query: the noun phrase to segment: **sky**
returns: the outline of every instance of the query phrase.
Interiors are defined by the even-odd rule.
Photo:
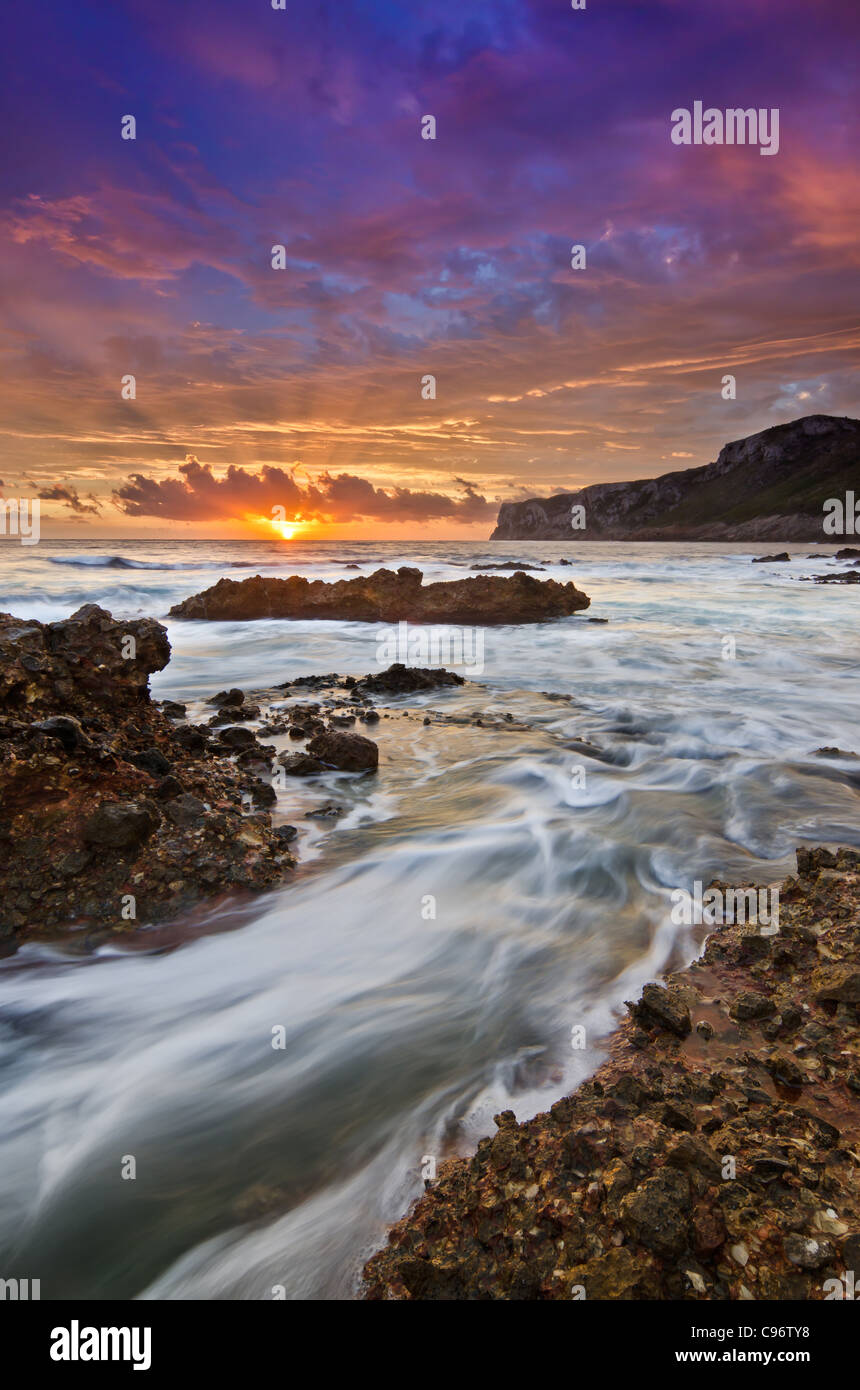
[[[486,538],[501,502],[571,490],[595,482],[647,477],[712,461],[725,442],[809,413],[857,414],[859,189],[856,75],[860,10],[846,0],[591,0],[575,11],[567,0],[293,0],[277,10],[270,0],[42,0],[8,8],[0,68],[0,475],[4,497],[41,497],[42,535],[81,537]],[[703,107],[779,110],[779,152],[767,156],[754,145],[675,145],[672,111]],[[585,267],[571,267],[573,245],[585,247]],[[735,399],[724,399],[725,375],[735,377]],[[129,115],[137,138],[121,138]]]

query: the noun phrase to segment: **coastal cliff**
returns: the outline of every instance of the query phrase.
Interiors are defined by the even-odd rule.
[[[638,481],[593,484],[575,492],[502,504],[491,540],[714,540],[733,541],[778,539],[812,541],[828,540],[823,530],[823,503],[829,498],[842,497],[860,483],[860,420],[814,414],[725,445],[714,463]],[[572,529],[572,507],[584,507],[584,527]]]

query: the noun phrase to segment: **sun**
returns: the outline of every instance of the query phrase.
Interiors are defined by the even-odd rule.
[[[287,540],[293,539],[296,530],[295,526],[288,523],[279,523],[276,528],[280,533],[282,539]]]

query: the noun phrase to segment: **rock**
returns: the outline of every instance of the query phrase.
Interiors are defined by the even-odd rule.
[[[333,819],[345,814],[344,808],[334,803],[329,802],[320,807],[305,813],[305,818],[312,819]]]
[[[80,747],[89,746],[89,742],[78,720],[70,716],[54,716],[45,720],[35,723],[31,727],[58,740],[67,753],[73,753]]]
[[[396,573],[382,568],[370,575],[331,583],[294,576],[284,579],[257,576],[240,581],[221,579],[215,586],[172,607],[170,617],[200,620],[255,620],[269,618],[308,618],[393,623],[486,625],[539,622],[567,616],[589,607],[590,599],[571,582],[541,581],[520,571],[507,578],[495,576],[479,576],[424,585],[421,570],[402,566]]]
[[[639,1003],[626,1005],[635,1019],[641,1026],[656,1026],[667,1030],[679,1037],[684,1037],[690,1033],[692,1027],[690,1011],[677,990],[666,988],[655,983],[649,983],[643,989]]]
[[[787,562],[791,560],[791,555],[787,552],[781,552],[781,553],[753,558],[752,563],[764,563]]]
[[[512,571],[516,572],[533,571],[544,571],[544,566],[531,565],[526,563],[510,562],[496,563],[474,564],[469,567],[473,571]]]
[[[277,804],[277,794],[273,786],[268,782],[258,777],[251,786],[250,793],[255,804],[262,806],[271,806]]]
[[[152,835],[159,823],[159,815],[153,803],[143,800],[139,802],[119,802],[103,803],[86,821],[83,833],[84,840],[89,844],[107,848],[124,850],[138,847]]]
[[[774,1080],[781,1085],[791,1088],[799,1088],[805,1084],[806,1078],[801,1070],[792,1059],[781,1055],[766,1059],[764,1063],[766,1069]]]
[[[860,969],[857,965],[849,963],[834,963],[822,967],[816,971],[813,978],[814,996],[818,1003],[834,1003],[860,1004]]]
[[[730,1016],[737,1021],[746,1021],[770,1018],[776,1013],[776,1009],[772,1001],[766,996],[754,991],[741,991],[734,999],[729,1010]]]
[[[167,775],[171,770],[171,765],[169,761],[157,747],[151,747],[139,753],[129,753],[125,755],[127,760],[135,766],[153,776],[161,777]]]
[[[156,797],[161,801],[165,801],[170,800],[181,795],[184,789],[180,780],[176,777],[172,775],[168,775],[161,780],[155,790]]]
[[[179,718],[184,719],[186,716],[186,707],[185,703],[169,700],[161,701],[161,709],[170,719]]]
[[[31,713],[46,708],[52,717],[64,717],[97,707],[122,708],[149,703],[148,676],[168,664],[171,651],[164,626],[151,619],[114,620],[109,612],[91,604],[79,609],[68,619],[48,624],[17,619],[8,614],[0,614],[0,711],[22,708]]]
[[[698,1173],[710,1183],[718,1183],[722,1177],[722,1168],[717,1155],[705,1141],[695,1137],[691,1134],[686,1134],[675,1143],[666,1158],[667,1165],[679,1169]]]
[[[854,547],[844,547],[836,552],[834,558],[838,560],[856,559],[860,558],[860,548]]]
[[[165,812],[174,825],[182,827],[189,827],[200,823],[204,818],[206,809],[204,803],[198,798],[189,793],[183,793],[166,802]]]
[[[297,838],[298,832],[297,827],[290,824],[284,824],[275,828],[273,833],[277,839],[285,843],[290,843]]]
[[[581,1286],[585,1291],[586,1300],[630,1301],[657,1297],[658,1282],[652,1269],[625,1246],[612,1249],[583,1265],[573,1266],[564,1283],[569,1290]]]
[[[834,1260],[836,1256],[835,1248],[830,1241],[816,1239],[792,1232],[784,1237],[783,1248],[787,1260],[805,1270],[817,1270]]]
[[[288,776],[306,777],[320,774],[326,771],[326,767],[318,758],[311,756],[304,752],[300,752],[281,759],[279,763],[275,765],[275,773],[280,769]]]
[[[209,699],[208,703],[224,708],[235,707],[239,707],[244,704],[245,696],[243,691],[238,688],[233,688],[227,691],[221,691]]]
[[[257,742],[256,735],[250,730],[240,725],[230,725],[220,729],[218,737],[221,744],[228,748],[237,750],[253,747]]]
[[[367,674],[355,686],[356,693],[379,693],[394,694],[409,693],[447,686],[461,686],[465,684],[464,678],[443,668],[422,668],[395,663],[379,674]],[[368,719],[376,711],[368,711],[363,718]]]
[[[621,1222],[627,1236],[665,1258],[677,1257],[687,1246],[687,1227],[690,1204],[689,1181],[680,1172],[671,1168],[663,1168],[624,1198],[621,1204]]]
[[[314,757],[341,770],[354,771],[377,771],[379,757],[377,744],[361,735],[333,730],[327,730],[314,736],[307,746],[307,752]]]

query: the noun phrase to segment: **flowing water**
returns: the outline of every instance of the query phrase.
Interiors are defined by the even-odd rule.
[[[549,624],[486,629],[475,684],[389,702],[398,714],[377,724],[381,766],[375,779],[331,773],[322,790],[349,808],[335,827],[314,830],[302,811],[324,799],[309,783],[281,792],[277,815],[300,825],[301,868],[293,882],[254,901],[221,901],[196,913],[192,930],[90,954],[31,944],[0,964],[0,1276],[41,1278],[43,1298],[273,1298],[353,1297],[362,1261],[421,1188],[421,1164],[472,1148],[504,1107],[524,1117],[546,1108],[598,1063],[601,1037],[641,982],[696,953],[692,930],[671,924],[670,892],[700,879],[773,882],[791,870],[798,843],[860,844],[860,760],[816,751],[823,745],[857,753],[858,591],[801,582],[799,576],[832,570],[832,548],[788,564],[750,566],[761,546],[478,543],[422,544],[43,543],[0,549],[0,610],[50,621],[94,600],[118,616],[165,615],[170,605],[227,575],[299,573],[330,580],[401,563],[419,565],[428,580],[465,576],[477,561],[524,560],[586,589],[601,626],[577,617]],[[379,631],[372,624],[303,622],[170,623],[173,660],[152,682],[155,696],[197,700],[233,683],[250,690],[320,671],[361,674],[378,669]],[[572,1050],[572,1026],[585,1024],[589,1047]],[[136,1179],[121,1177],[133,1156]]]

